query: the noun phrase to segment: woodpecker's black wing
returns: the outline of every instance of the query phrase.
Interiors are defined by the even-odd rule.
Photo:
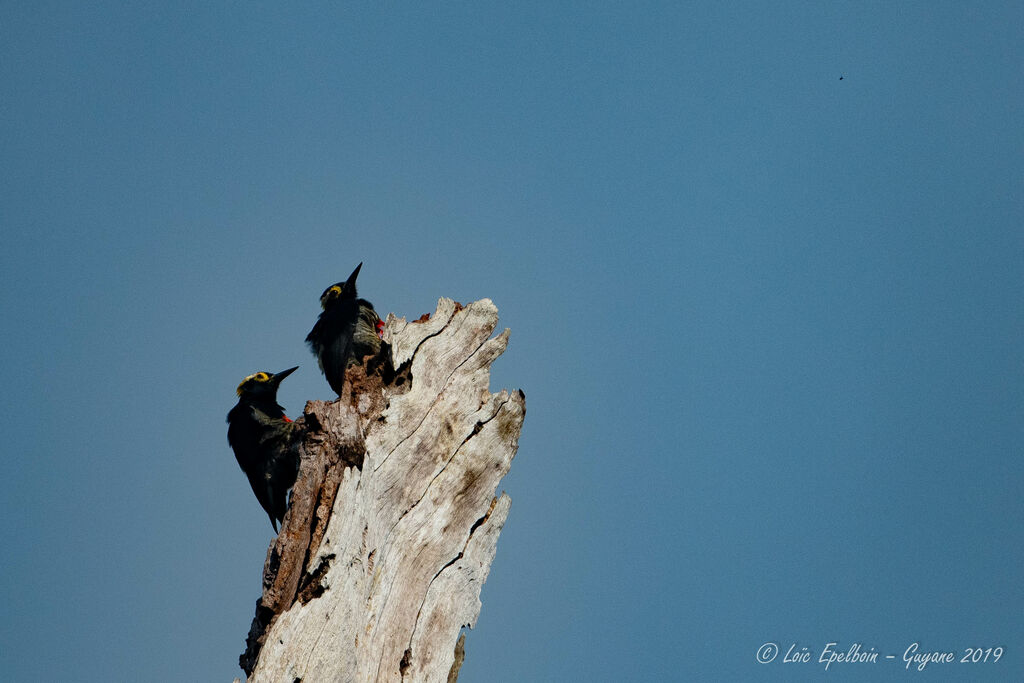
[[[276,534],[278,521],[282,523],[288,506],[287,494],[296,481],[299,465],[298,454],[293,444],[295,424],[285,418],[272,418],[254,409],[254,416],[263,426],[260,444],[260,451],[262,455],[262,477],[259,483],[263,490],[263,495],[256,491],[257,483],[250,478],[250,482],[258,499],[270,518]]]
[[[313,352],[317,356],[320,367],[332,389],[341,396],[346,366],[353,350],[353,338],[359,314],[359,306],[357,300],[339,302],[331,308],[321,313],[316,323],[306,339]]]
[[[298,469],[298,456],[292,445],[295,424],[283,417],[283,410],[276,406],[282,417],[271,417],[251,403],[241,401],[228,414],[228,441],[234,451],[238,464],[246,475],[255,496],[270,518],[275,533],[277,533],[277,522],[282,521],[287,508],[287,492],[294,484]]]
[[[228,441],[235,454],[236,459],[241,469],[247,473],[260,467],[259,445],[260,435],[257,430],[252,405],[240,401],[228,414],[227,418],[228,426]]]

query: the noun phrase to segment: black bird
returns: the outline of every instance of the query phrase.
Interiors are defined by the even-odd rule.
[[[380,334],[383,324],[370,302],[359,298],[356,289],[356,279],[363,263],[360,263],[345,282],[339,282],[327,288],[319,298],[323,311],[306,339],[331,387],[340,397],[347,367],[361,364],[366,355],[377,355],[381,346]]]
[[[270,518],[274,531],[278,531],[277,523],[283,520],[287,507],[287,493],[296,480],[299,463],[297,451],[291,446],[296,427],[277,403],[277,389],[282,380],[296,370],[297,366],[278,373],[259,372],[245,378],[237,387],[238,403],[227,415],[229,443],[259,502]]]

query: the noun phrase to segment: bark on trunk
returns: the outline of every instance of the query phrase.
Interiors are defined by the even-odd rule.
[[[269,548],[263,576],[263,591],[240,663],[251,681],[316,683],[322,681],[454,681],[462,660],[460,629],[474,625],[481,607],[479,599],[511,501],[506,494],[493,497],[515,454],[526,406],[522,391],[489,393],[489,365],[507,348],[508,330],[491,339],[497,320],[497,309],[487,298],[464,307],[448,299],[441,299],[434,314],[411,323],[388,316],[381,356],[349,371],[346,392],[336,402],[308,402],[301,423],[300,472],[281,532]]]

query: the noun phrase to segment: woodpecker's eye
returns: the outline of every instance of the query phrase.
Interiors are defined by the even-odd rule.
[[[264,372],[258,372],[253,378],[258,382],[267,382],[270,378],[268,374]]]

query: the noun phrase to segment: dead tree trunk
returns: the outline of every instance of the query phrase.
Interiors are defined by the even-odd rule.
[[[515,454],[525,410],[524,393],[489,393],[489,365],[507,348],[508,330],[490,339],[497,322],[497,308],[487,299],[465,306],[441,298],[434,314],[411,323],[389,316],[384,332],[383,370],[372,363],[349,369],[346,393],[334,402],[309,402],[301,419],[300,472],[280,535],[269,548],[263,576],[263,591],[240,663],[251,681],[317,683],[321,681],[454,681],[461,661],[460,628],[474,625],[482,604],[479,599],[511,501],[506,494],[493,497]]]

